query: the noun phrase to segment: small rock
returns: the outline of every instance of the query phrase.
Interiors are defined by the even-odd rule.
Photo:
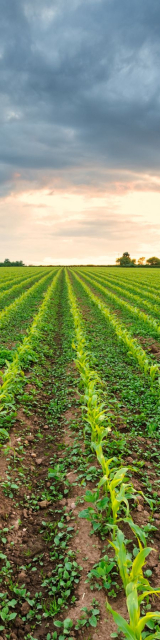
[[[23,514],[26,519],[28,517],[27,510],[28,509],[23,509]]]
[[[149,520],[150,515],[145,509],[143,513],[147,520],[148,518]]]
[[[27,624],[25,626],[25,633],[30,633],[30,626],[31,625]]]
[[[157,564],[158,566],[158,550],[154,549],[153,549],[149,555],[147,559],[147,563],[151,568],[156,566]]]
[[[154,518],[156,519],[160,519],[160,513],[154,513]]]
[[[26,572],[25,571],[21,571],[19,575],[18,576],[18,580],[19,582],[23,582],[26,578]]]
[[[49,428],[48,425],[44,425],[43,429],[44,428],[46,430]]]
[[[70,518],[67,514],[66,519],[69,523],[70,519]]]
[[[140,504],[138,504],[137,509],[139,512],[143,511],[143,506]]]
[[[43,459],[41,458],[37,458],[36,460],[36,464],[39,465],[41,465],[43,461]]]
[[[24,443],[26,445],[28,445],[28,440],[25,440]]]
[[[28,603],[29,602],[24,602],[21,607],[21,611],[22,615],[25,615],[23,616],[27,615],[30,609],[30,607]]]
[[[49,488],[51,483],[49,482],[46,483],[47,488]]]
[[[20,617],[16,617],[16,619],[14,621],[15,626],[18,628],[23,626],[23,622],[21,618]]]
[[[138,496],[138,501],[143,503],[144,501],[144,496],[139,494],[138,494],[137,498]]]
[[[32,472],[33,470],[34,472],[35,468],[32,464],[30,468]]]
[[[32,442],[34,439],[35,438],[31,435],[29,435],[28,438],[28,442]]]
[[[67,505],[66,504],[66,500],[64,497],[61,501],[60,499],[60,504],[63,506]],[[48,483],[47,482],[47,484],[48,484]]]
[[[31,544],[29,549],[30,553],[30,556],[29,561],[30,563],[30,558],[35,556],[43,551],[43,543],[44,542],[36,540],[38,541],[36,541],[32,544]]]
[[[76,507],[76,506],[75,502],[72,502],[71,504],[71,508],[73,511]]]
[[[35,453],[31,453],[31,457],[36,458],[36,454]]]
[[[40,508],[42,509],[48,507],[50,504],[50,502],[46,500],[42,501],[39,503]]]

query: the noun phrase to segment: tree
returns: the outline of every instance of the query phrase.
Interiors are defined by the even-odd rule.
[[[116,263],[123,267],[133,267],[135,264],[136,260],[130,258],[130,254],[128,252],[124,252],[122,256],[122,257],[116,259]]]
[[[15,261],[12,261],[12,263],[9,259],[5,259],[4,262],[0,262],[0,267],[10,267],[14,266],[18,267],[25,266],[22,260],[18,261],[19,260]]]
[[[160,266],[160,259],[156,257],[153,257],[149,258],[147,261],[146,259],[146,263],[150,265],[151,266]]]
[[[145,260],[145,257],[140,257],[138,260],[138,265],[143,265]]]

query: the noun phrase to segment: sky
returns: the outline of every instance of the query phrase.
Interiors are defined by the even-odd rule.
[[[156,256],[160,257],[160,9],[160,0],[51,0],[1,0],[0,43],[0,262],[6,258],[13,260],[21,259],[27,264],[112,264],[125,250],[134,258]]]

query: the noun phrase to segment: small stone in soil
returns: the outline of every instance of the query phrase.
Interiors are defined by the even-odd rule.
[[[39,505],[41,509],[45,508],[50,505],[50,502],[46,500],[42,501],[39,503]]]
[[[28,603],[29,602],[24,602],[21,607],[21,611],[22,615],[27,615],[30,609],[30,607]]]
[[[30,632],[30,628],[29,624],[26,624],[25,627],[25,633],[29,633]]]
[[[18,576],[18,578],[19,582],[23,582],[26,578],[26,574],[23,570]]]
[[[36,463],[37,465],[41,465],[43,460],[41,458],[37,458],[39,459],[36,459]]]
[[[23,622],[21,618],[19,617],[17,617],[14,622],[15,626],[18,628],[23,626]]]

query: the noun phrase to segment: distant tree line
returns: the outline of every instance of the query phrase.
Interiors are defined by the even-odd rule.
[[[150,258],[145,261],[145,257],[142,257],[138,259],[137,264],[136,263],[136,259],[131,259],[130,255],[128,252],[124,252],[122,256],[116,259],[117,266],[118,265],[122,267],[130,267],[141,266],[146,267],[150,266],[155,267],[160,267],[160,259],[156,257],[155,256]]]
[[[11,267],[15,266],[20,267],[25,266],[22,260],[18,261],[19,260],[15,261],[10,261],[9,259],[5,259],[4,262],[0,262],[0,267]]]

